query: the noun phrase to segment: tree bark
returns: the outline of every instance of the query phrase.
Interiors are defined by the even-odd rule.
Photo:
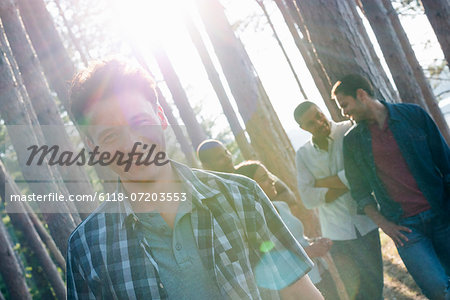
[[[0,272],[4,281],[10,297],[11,299],[24,300],[32,299],[28,289],[25,279],[25,277],[17,259],[9,239],[7,231],[2,221],[0,221]]]
[[[6,125],[10,139],[17,154],[18,160],[24,177],[30,187],[36,194],[43,195],[56,192],[62,194],[68,199],[68,195],[64,186],[59,185],[53,181],[55,178],[46,160],[40,168],[27,166],[26,163],[28,156],[27,147],[31,145],[36,145],[40,146],[45,143],[37,138],[41,135],[35,135],[34,130],[41,130],[32,126],[33,122],[29,119],[34,115],[28,115],[24,101],[17,89],[10,64],[6,57],[5,53],[10,52],[9,46],[6,42],[3,26],[0,26],[0,48],[1,52],[0,75],[0,109],[0,114]],[[64,203],[58,202],[52,203],[52,210],[56,213],[49,213],[46,206],[42,202],[38,201],[42,208],[42,213],[59,248],[65,255],[67,248],[67,239],[75,227],[75,223],[71,216],[67,207]]]
[[[158,86],[156,86],[156,90],[159,103],[163,109],[169,123],[178,141],[188,163],[192,167],[199,167],[198,161],[196,160],[192,144],[184,134],[175,117],[173,114],[172,109],[165,98],[162,92]],[[145,60],[145,59],[135,45],[131,43],[132,50],[135,57],[141,66],[154,78],[155,78],[153,74],[150,70]]]
[[[62,279],[55,265],[51,259],[31,221],[21,202],[17,202],[12,204],[17,209],[12,213],[7,210],[11,204],[7,205],[6,210],[14,227],[24,235],[24,239],[29,248],[31,249],[38,260],[40,265],[43,269],[47,278],[51,285],[58,299],[66,299],[66,288]],[[0,161],[0,184],[2,184],[2,189],[8,189],[18,196],[20,193],[19,189],[7,172],[3,164]],[[6,201],[4,197],[6,193],[2,190],[2,199]]]
[[[395,31],[404,51],[409,64],[412,67],[415,78],[421,89],[431,115],[448,143],[450,144],[450,134],[448,125],[439,107],[438,103],[429,82],[425,76],[423,69],[416,57],[416,56],[407,36],[402,26],[398,16],[390,1],[391,0],[382,0]]]
[[[304,20],[307,32],[306,35],[313,46],[316,57],[320,62],[332,84],[333,84],[343,76],[352,73],[357,73],[369,79],[374,85],[376,92],[376,96],[389,101],[396,99],[396,95],[391,94],[392,89],[388,87],[388,81],[383,78],[387,75],[378,68],[376,62],[373,61],[370,50],[356,23],[355,14],[352,10],[356,10],[356,6],[348,4],[348,1],[332,0],[302,1],[298,0],[287,0],[294,1],[303,20]]]
[[[52,18],[47,9],[43,0],[17,0],[20,13],[28,35],[36,52],[45,75],[52,90],[56,92],[59,99],[75,125],[76,124],[70,112],[68,89],[75,72],[75,67],[68,54],[56,29]],[[112,176],[110,172],[105,171],[106,169],[95,166],[96,172],[103,185],[105,191],[114,191],[117,186],[115,182],[111,183]]]
[[[339,109],[336,104],[331,98],[330,93],[332,86],[322,67],[314,55],[312,47],[306,37],[301,38],[295,26],[296,23],[299,28],[305,27],[298,12],[294,2],[290,1],[274,0],[281,13],[298,49],[300,52],[311,75],[333,120],[338,121],[343,120],[343,116],[341,114]]]
[[[75,150],[66,131],[57,106],[53,98],[37,57],[25,31],[16,7],[12,0],[6,0],[1,2],[0,7],[0,14],[9,43],[15,59],[18,65],[21,75],[40,125],[46,126],[43,131],[46,140],[48,145],[58,145],[61,151],[69,151],[75,154]],[[53,172],[60,173],[70,194],[74,195],[93,194],[93,189],[89,181],[89,177],[81,166],[72,165],[74,166],[61,166]],[[87,217],[97,206],[95,202],[82,202],[74,201],[75,205],[80,214],[83,219]]]
[[[241,126],[224,88],[219,75],[215,68],[211,58],[199,32],[195,25],[188,15],[184,15],[184,21],[187,29],[193,43],[196,48],[211,83],[219,100],[225,115],[238,145],[243,155],[246,160],[256,159],[256,153],[246,138],[244,129]]]
[[[421,90],[414,76],[412,68],[409,64],[400,42],[396,34],[386,10],[381,0],[361,0],[364,12],[374,32],[387,64],[388,65],[400,95],[402,102],[416,103],[426,110],[428,110],[426,103]]]
[[[441,47],[448,65],[450,68],[450,4],[449,0],[421,0],[423,6],[428,19],[436,35]]]
[[[178,109],[181,117],[185,125],[195,151],[201,142],[207,139],[207,136],[203,129],[199,123],[191,106],[190,106],[188,98],[185,92],[169,58],[163,48],[159,44],[153,51],[153,55],[155,58],[166,83],[172,95],[174,102]]]

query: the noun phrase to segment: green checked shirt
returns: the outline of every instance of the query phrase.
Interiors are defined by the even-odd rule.
[[[192,169],[172,161],[172,165],[182,180],[184,188],[192,198],[191,223],[198,252],[205,269],[215,280],[224,299],[279,299],[278,291],[290,285],[306,274],[312,268],[312,263],[296,240],[285,226],[273,206],[259,186],[253,180],[238,175],[208,172]],[[68,241],[67,275],[68,299],[168,299],[168,294],[158,272],[158,266],[152,254],[147,237],[137,226],[140,221],[127,201],[104,203],[74,230]]]

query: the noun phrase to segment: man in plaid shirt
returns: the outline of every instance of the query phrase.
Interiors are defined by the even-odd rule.
[[[306,274],[313,264],[283,223],[266,196],[255,182],[237,175],[194,170],[173,161],[165,160],[164,130],[168,125],[157,100],[153,80],[141,69],[117,60],[110,60],[99,63],[75,76],[71,92],[71,111],[79,125],[90,125],[84,130],[86,142],[91,149],[97,148],[102,153],[127,153],[133,164],[128,170],[124,164],[114,162],[108,166],[119,176],[118,202],[105,202],[75,229],[68,241],[67,274],[68,299],[268,299],[323,299]],[[140,145],[141,157],[148,157],[155,153],[150,165],[140,164],[135,151]]]

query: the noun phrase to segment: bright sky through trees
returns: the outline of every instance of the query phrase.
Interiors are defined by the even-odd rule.
[[[113,22],[108,29],[110,35],[119,35],[125,44],[134,43],[144,56],[159,81],[162,79],[151,54],[152,48],[159,44],[163,46],[172,61],[193,106],[201,106],[200,117],[215,120],[212,130],[213,134],[217,134],[228,124],[194,47],[183,24],[183,14],[191,15],[202,33],[218,70],[220,66],[208,41],[196,12],[194,1],[190,0],[169,1],[153,0],[113,0],[110,11],[103,12],[112,14]],[[301,141],[307,138],[306,134],[301,135],[292,116],[293,109],[303,99],[285,60],[261,11],[255,0],[223,0],[231,24],[240,24],[237,33],[247,49],[258,74],[261,78],[274,107],[288,135],[295,140],[293,144],[296,149]],[[413,17],[403,17],[402,21],[419,60],[424,67],[444,57],[425,15]],[[273,2],[265,1],[269,13],[305,90],[310,99],[318,104],[327,113],[325,106],[280,14]],[[369,33],[379,55],[382,56],[369,27]],[[425,50],[424,43],[429,39],[431,41]],[[108,54],[121,54],[117,52]],[[229,94],[231,100],[233,95]]]

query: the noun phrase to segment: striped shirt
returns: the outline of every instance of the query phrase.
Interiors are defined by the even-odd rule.
[[[210,172],[192,169],[172,161],[173,166],[183,182],[183,187],[192,197],[191,223],[199,254],[205,268],[216,281],[224,299],[279,299],[278,291],[296,281],[310,270],[313,264],[296,240],[285,226],[273,206],[259,186],[254,181],[240,175]],[[104,203],[74,230],[68,241],[67,276],[68,299],[167,299],[167,293],[158,273],[158,266],[153,257],[146,236],[135,226],[140,221],[127,201]]]

